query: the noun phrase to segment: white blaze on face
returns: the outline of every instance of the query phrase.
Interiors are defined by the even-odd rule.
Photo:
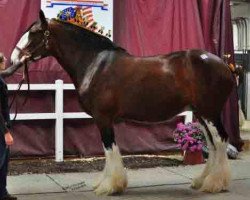
[[[13,64],[15,64],[21,60],[19,58],[20,50],[17,49],[17,47],[21,49],[23,49],[28,44],[28,40],[29,32],[26,32],[21,38],[14,49],[11,55],[11,60]]]

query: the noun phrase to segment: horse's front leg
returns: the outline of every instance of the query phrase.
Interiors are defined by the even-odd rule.
[[[121,193],[126,189],[127,185],[127,177],[126,172],[124,168],[122,158],[118,147],[115,142],[114,131],[112,126],[106,127],[107,126],[98,125],[101,134],[106,160],[106,161],[103,173],[97,182],[94,186],[94,190],[97,195],[109,195],[117,193]]]

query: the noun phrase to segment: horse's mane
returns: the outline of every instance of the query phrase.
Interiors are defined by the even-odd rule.
[[[89,30],[83,27],[78,26],[67,22],[56,19],[51,19],[54,21],[64,26],[65,29],[73,31],[76,35],[77,33],[77,39],[78,41],[83,43],[87,41],[92,43],[91,44],[91,45],[97,48],[110,50],[114,50],[126,52],[126,50],[118,46],[108,38],[104,36]]]

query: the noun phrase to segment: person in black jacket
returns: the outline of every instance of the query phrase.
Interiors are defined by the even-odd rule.
[[[9,112],[8,99],[8,93],[7,86],[2,77],[0,76],[0,129],[0,200],[16,200],[17,198],[9,194],[6,187],[6,182],[8,170],[9,154],[9,146],[13,144],[13,138],[11,132],[10,133],[11,124]],[[3,54],[0,51],[0,71],[5,70],[6,64],[5,65],[6,60]],[[24,59],[19,63],[19,67],[24,64],[25,56]],[[16,67],[11,66],[9,71],[15,71],[11,69],[16,69]],[[4,77],[8,75],[8,73],[0,73]]]
[[[11,75],[19,68],[24,65],[24,64],[29,58],[29,56],[23,56],[21,60],[16,64],[11,66],[6,70],[5,71],[6,63],[6,59],[3,54],[3,53],[0,52],[0,200],[16,200],[17,198],[9,194],[6,187],[7,185],[6,183],[8,170],[9,156],[9,146],[13,144],[13,138],[10,131],[11,125],[9,110],[8,99],[8,91],[7,86],[3,79],[3,78]]]

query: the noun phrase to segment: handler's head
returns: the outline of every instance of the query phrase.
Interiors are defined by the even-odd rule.
[[[4,70],[6,66],[5,62],[6,64],[6,58],[5,58],[3,53],[0,52],[0,70]]]

